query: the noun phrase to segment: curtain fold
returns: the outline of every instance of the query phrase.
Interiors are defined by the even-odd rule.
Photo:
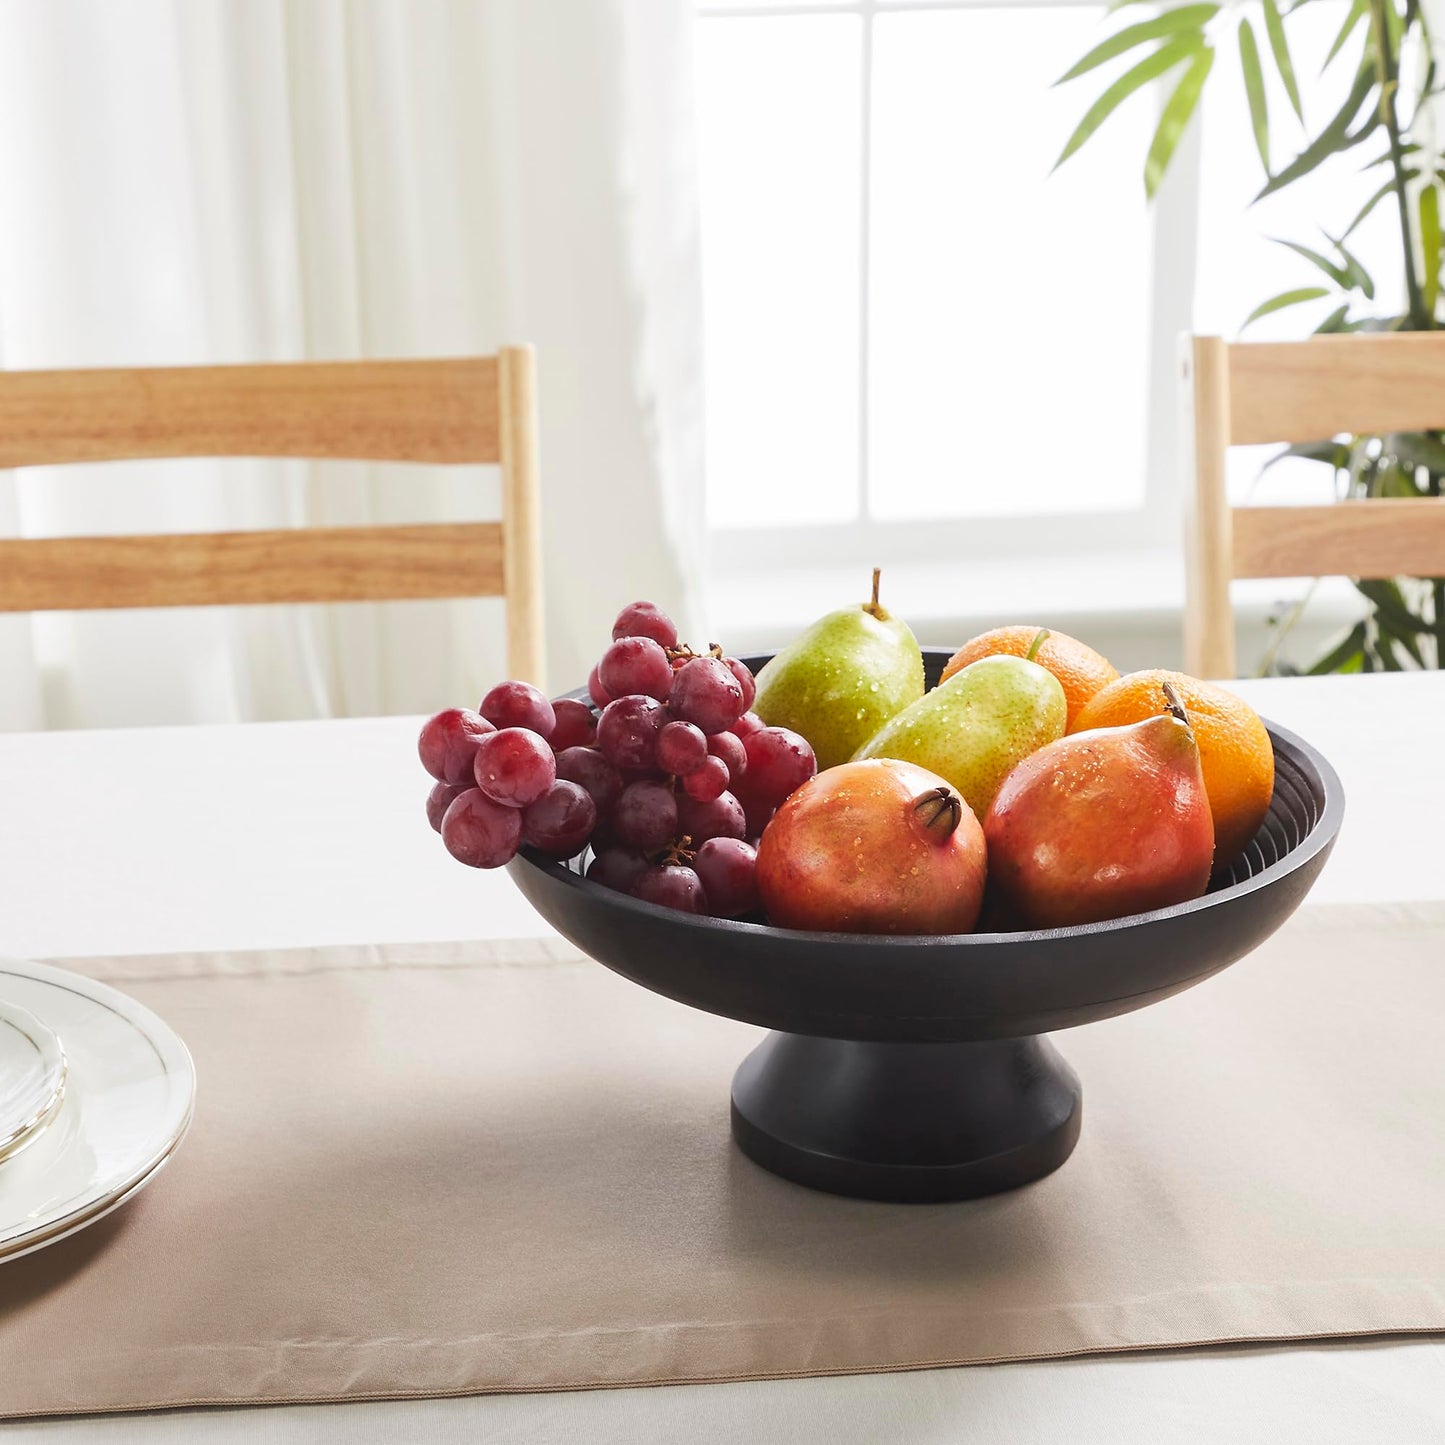
[[[698,240],[692,159],[689,0],[246,0],[52,0],[46,5],[0,7],[0,362],[9,369],[482,353],[519,340],[538,345],[549,668],[553,687],[580,683],[623,602],[649,595],[696,635],[702,526]],[[41,616],[0,621],[0,727],[78,726],[420,711],[475,698],[505,671],[501,604],[476,601]],[[0,534],[33,535],[495,517],[499,488],[492,469],[227,460],[32,470],[0,477]]]

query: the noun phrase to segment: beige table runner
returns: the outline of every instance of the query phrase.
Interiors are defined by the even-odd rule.
[[[200,1093],[194,1131],[172,1166],[132,1205],[73,1239],[0,1268],[0,1415],[225,1403],[514,1391],[896,1369],[1216,1342],[1445,1330],[1445,907],[1308,910],[1253,957],[1181,998],[1057,1038],[1084,1081],[1083,1141],[1060,1173],[1014,1194],[949,1206],[892,1206],[815,1194],[766,1174],[734,1151],[726,1125],[729,1075],[759,1032],[653,997],[558,945],[529,943],[91,961],[81,966],[144,999],[185,1035],[198,1061]]]

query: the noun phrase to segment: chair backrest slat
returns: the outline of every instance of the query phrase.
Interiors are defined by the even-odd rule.
[[[344,528],[303,528],[222,533],[30,539],[0,542],[0,612],[354,601],[385,597],[390,600],[502,595],[504,579],[502,527],[497,522]]]
[[[1445,425],[1445,333],[1348,334],[1290,343],[1248,343],[1229,345],[1230,445],[1307,442],[1342,434],[1367,435],[1396,431],[1417,431]]]
[[[1445,505],[1426,505],[1407,499],[1380,499],[1311,507],[1243,507],[1232,510],[1234,576],[1252,578],[1344,575],[1367,579],[1430,574],[1445,564]]]
[[[440,463],[497,463],[500,459],[497,357],[387,362],[352,362],[49,372],[0,372],[0,467],[163,457],[280,457]]]
[[[1314,338],[1305,342],[1228,344],[1216,337],[1191,337],[1185,367],[1185,407],[1192,421],[1193,445],[1186,532],[1185,666],[1205,677],[1232,677],[1236,669],[1234,626],[1228,591],[1231,578],[1346,575],[1363,578],[1445,575],[1445,503],[1436,498],[1351,500],[1334,506],[1230,508],[1225,490],[1225,455],[1230,445],[1322,441],[1341,434],[1364,435],[1445,428],[1445,333],[1390,334]]]

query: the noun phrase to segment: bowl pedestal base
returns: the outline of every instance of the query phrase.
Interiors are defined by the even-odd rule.
[[[764,1168],[802,1185],[842,1195],[898,1202],[946,1202],[1010,1190],[1045,1176],[1063,1164],[1077,1143],[1082,1117],[1078,1078],[1045,1036],[966,1043],[859,1042],[773,1032],[740,1065],[733,1080],[731,1117],[734,1137],[744,1154]]]

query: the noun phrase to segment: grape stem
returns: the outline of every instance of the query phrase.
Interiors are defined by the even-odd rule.
[[[683,835],[659,854],[654,863],[663,866],[675,866],[691,862],[695,856],[694,851],[690,849],[691,839],[689,835]]]
[[[719,643],[710,643],[707,652],[699,653],[686,643],[682,643],[665,649],[670,662],[675,662],[680,659],[691,660],[701,657],[711,657],[722,659],[725,655]]]

